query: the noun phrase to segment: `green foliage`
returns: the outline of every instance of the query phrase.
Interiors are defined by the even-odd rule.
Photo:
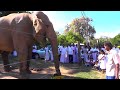
[[[72,33],[74,32],[70,31],[68,33],[61,35],[58,36],[58,42],[61,46],[61,44],[64,45],[68,45],[72,43],[76,43],[78,41],[83,42],[83,38],[77,33]]]
[[[97,46],[98,44],[96,39],[92,39],[91,41],[90,39],[90,44],[93,48],[93,46]]]
[[[104,42],[109,41],[111,41],[111,38],[106,37],[103,37],[99,38],[99,46],[103,46],[104,44]]]
[[[60,35],[57,37],[58,43],[58,44],[63,45],[67,45],[68,43],[66,40],[66,36],[64,35]]]
[[[120,45],[120,34],[116,35],[113,39],[112,37],[111,41],[114,46],[115,44]]]

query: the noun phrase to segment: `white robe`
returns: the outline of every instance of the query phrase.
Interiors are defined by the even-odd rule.
[[[94,52],[98,50],[95,48],[93,48],[92,51],[93,62],[96,62],[97,58],[97,54],[98,53]]]
[[[61,50],[60,62],[65,63],[66,63],[66,57],[67,51],[65,47],[64,46]]]
[[[68,46],[68,53],[69,55],[73,55],[73,51],[72,47]]]
[[[73,49],[73,62],[76,63],[77,62],[76,59],[76,47],[75,46],[71,49]]]
[[[49,48],[47,47],[45,47],[45,60],[49,60],[50,56],[49,55]]]
[[[75,50],[74,49],[73,59],[74,64],[75,63],[79,62],[78,57],[78,47],[75,46],[74,48]],[[75,54],[75,55],[74,56],[74,54]]]
[[[104,54],[100,54],[98,57],[98,59],[100,63],[100,68],[102,69],[106,69],[106,56]]]
[[[53,58],[53,54],[52,50],[49,50],[50,56],[50,60],[53,61],[54,59]]]
[[[17,56],[17,52],[15,51],[13,51],[13,56]]]
[[[86,63],[87,62],[90,60],[88,60],[88,56],[87,51],[88,53],[87,48],[83,48],[84,59]]]

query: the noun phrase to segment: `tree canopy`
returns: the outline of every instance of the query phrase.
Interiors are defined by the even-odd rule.
[[[75,42],[79,41],[83,42],[83,39],[79,34],[75,33],[71,32],[73,31],[69,31],[68,33],[61,35],[58,36],[58,43],[61,45],[68,45],[72,43],[77,43]]]
[[[65,31],[63,32],[68,33],[66,32],[71,31],[77,33],[78,33],[84,38],[86,38],[86,36],[93,37],[94,37],[94,35],[96,32],[94,27],[93,27],[88,23],[89,21],[86,22],[85,19],[83,22],[83,18],[75,18],[71,23],[67,25]],[[87,19],[88,19],[88,18],[87,17]]]
[[[112,37],[111,41],[113,45],[117,44],[115,45],[120,45],[120,34],[116,35],[113,39]]]

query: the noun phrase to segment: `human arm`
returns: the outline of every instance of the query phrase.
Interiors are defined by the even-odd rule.
[[[119,79],[119,59],[120,59],[117,53],[116,52],[113,56],[113,60],[115,64],[115,79]]]

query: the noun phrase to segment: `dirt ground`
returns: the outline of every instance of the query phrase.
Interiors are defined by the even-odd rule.
[[[53,74],[55,73],[54,63],[50,61],[44,62],[46,61],[42,60],[38,59],[40,60],[31,60],[31,63],[30,68],[32,72],[32,74],[30,74],[30,79],[51,79],[53,78]],[[10,72],[4,72],[3,65],[3,63],[0,57],[0,79],[20,79],[19,70],[19,64],[17,64],[11,65],[12,69],[12,71]],[[74,75],[73,74],[74,69],[78,67],[78,64],[60,64],[60,68],[62,75],[62,79],[64,76],[64,79],[75,79]],[[15,63],[19,61],[15,59],[17,58],[10,58],[10,63]]]
[[[40,59],[36,60],[32,59],[31,61],[30,68],[32,72],[32,74],[30,74],[30,78],[28,79],[53,79],[53,75],[55,72],[54,63],[50,61],[45,62],[45,61]],[[60,62],[60,70],[62,74],[62,77],[59,78],[66,79],[86,79],[84,78],[76,77],[75,74],[82,72],[87,72],[89,75],[92,69],[90,67],[86,68],[85,66],[80,66],[77,64],[61,64]],[[1,55],[0,57],[0,79],[19,79],[21,78],[19,74],[19,64],[17,58],[13,57],[9,57],[9,60],[11,65],[12,71],[10,72],[5,72],[3,68],[3,63],[1,59]],[[101,74],[101,72],[97,72],[97,75],[96,76],[100,77],[97,79],[103,79],[104,75],[105,74]],[[54,79],[59,79],[58,77]]]

